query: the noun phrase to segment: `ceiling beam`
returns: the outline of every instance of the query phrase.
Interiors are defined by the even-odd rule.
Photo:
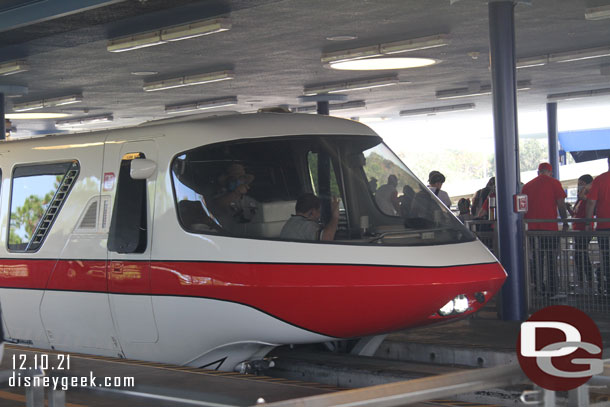
[[[6,31],[33,24],[81,12],[95,8],[106,6],[124,1],[123,0],[35,0],[33,1],[15,1],[11,2],[10,6],[0,6],[0,32]]]

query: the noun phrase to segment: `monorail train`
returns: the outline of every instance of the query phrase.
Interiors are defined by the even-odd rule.
[[[0,299],[6,341],[37,348],[137,359],[232,371],[244,361],[258,360],[277,345],[320,342],[373,335],[456,318],[478,311],[499,289],[507,276],[497,260],[408,169],[371,129],[357,122],[330,117],[287,113],[257,113],[169,119],[129,128],[1,142],[0,147],[1,194],[0,209]],[[322,221],[328,219],[332,196],[340,197],[340,215],[334,241],[284,240],[279,235],[284,224],[295,212],[295,199],[307,192],[316,194],[321,200]],[[381,184],[392,174],[397,181],[397,189],[405,191],[399,206],[395,195],[389,207],[371,185],[375,177]]]

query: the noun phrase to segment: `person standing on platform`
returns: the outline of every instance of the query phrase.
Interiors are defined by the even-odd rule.
[[[589,243],[592,236],[576,236],[574,240],[575,246],[575,257],[574,257],[577,273],[580,278],[579,286],[584,289],[585,279],[586,275],[592,288],[593,280],[592,267],[589,255]],[[585,174],[578,178],[578,198],[574,208],[573,219],[580,219],[586,218],[586,208],[588,200],[588,194],[592,185],[593,178],[590,174]],[[586,226],[584,222],[575,222],[571,225],[574,231],[584,231]]]
[[[568,230],[567,211],[565,203],[566,194],[560,182],[552,176],[552,165],[546,162],[540,164],[538,168],[538,176],[523,186],[522,193],[528,195],[528,210],[525,215],[525,219],[556,219],[558,210],[563,221],[563,231]],[[559,239],[553,235],[530,236],[530,246],[533,251],[533,260],[531,268],[532,278],[536,291],[544,295],[550,295],[552,299],[557,299],[558,289],[556,271],[556,261]],[[554,222],[546,223],[540,222],[531,222],[527,224],[528,231],[535,231],[558,232],[558,224]],[[545,262],[547,271],[546,285],[543,284],[544,278]]]
[[[399,205],[397,188],[398,182],[396,175],[392,174],[388,176],[387,183],[378,188],[375,194],[375,200],[379,208],[385,214],[395,216],[400,211]]]
[[[588,200],[586,210],[586,218],[593,218],[594,214],[598,218],[610,218],[610,155],[608,161],[609,171],[597,176],[593,182],[588,195]],[[608,236],[598,236],[598,242],[600,250],[600,263],[605,281],[605,285],[606,295],[610,294],[610,240]],[[604,232],[610,231],[610,222],[603,222],[597,222],[596,230]],[[600,293],[603,292],[604,286],[600,280],[599,289]],[[591,230],[591,224],[586,224],[586,230]]]
[[[491,177],[485,187],[477,191],[476,192],[473,198],[471,208],[471,214],[476,217],[483,204],[487,198],[490,192],[495,189],[495,177]]]
[[[446,191],[441,190],[442,186],[446,180],[444,175],[438,171],[431,171],[429,174],[429,183],[428,187],[443,203],[447,208],[451,208],[451,201],[449,196]]]
[[[470,212],[470,200],[467,198],[461,198],[458,202],[457,206],[459,211],[458,219],[463,223],[474,219],[474,217]]]

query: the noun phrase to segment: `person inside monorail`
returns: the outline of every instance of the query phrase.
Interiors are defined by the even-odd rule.
[[[299,196],[295,206],[295,214],[288,219],[282,229],[280,234],[280,238],[290,240],[330,241],[334,240],[338,225],[339,217],[339,200],[334,196],[331,202],[331,216],[329,222],[325,225],[320,224],[321,210],[321,202],[319,198],[310,192]]]
[[[174,159],[172,166],[174,193],[180,224],[187,232],[217,234],[231,237],[309,242],[332,241],[337,244],[418,245],[442,244],[474,240],[473,236],[377,136],[312,136],[297,136],[254,139],[241,139],[204,145],[179,153]],[[384,211],[370,189],[370,181],[374,179],[389,179],[393,174],[397,181],[396,187],[403,191],[403,207],[400,213]],[[320,201],[319,206],[295,209],[297,201],[306,192]],[[310,227],[314,234],[296,235],[290,233],[290,224],[298,221]],[[193,216],[196,208],[202,215]],[[202,217],[212,219],[205,222]]]
[[[213,203],[216,217],[224,229],[231,230],[233,225],[250,222],[256,213],[257,207],[257,201],[248,195],[254,176],[250,174],[246,173],[244,166],[233,162],[219,178],[219,183],[221,186],[221,192],[214,198]]]

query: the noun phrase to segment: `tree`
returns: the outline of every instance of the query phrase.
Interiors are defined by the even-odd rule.
[[[16,207],[15,211],[11,212],[9,234],[9,245],[15,245],[28,243],[31,239],[46,210],[59,186],[63,175],[56,175],[52,189],[43,196],[32,194],[25,199],[22,205]]]
[[[519,148],[520,162],[520,170],[523,171],[537,170],[538,166],[541,162],[548,161],[548,146],[544,141],[533,139],[521,139]]]

